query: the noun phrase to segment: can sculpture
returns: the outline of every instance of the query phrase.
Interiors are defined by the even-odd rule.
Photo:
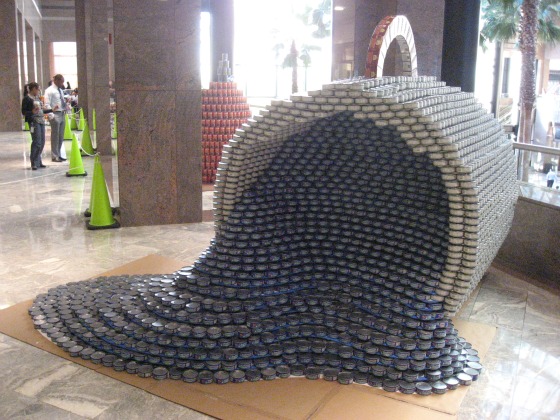
[[[215,186],[215,238],[194,264],[169,275],[140,275],[99,278],[60,286],[38,296],[30,310],[36,327],[70,354],[145,377],[220,384],[301,376],[349,384],[353,382],[408,394],[440,394],[475,381],[482,368],[476,350],[458,334],[450,319],[477,285],[506,236],[512,220],[517,194],[513,151],[499,124],[471,95],[430,77],[417,77],[412,32],[404,16],[385,18],[372,39],[366,72],[371,78],[333,82],[316,91],[273,102],[268,109],[242,126],[224,148]],[[394,38],[405,53],[405,76],[381,77],[383,56]]]

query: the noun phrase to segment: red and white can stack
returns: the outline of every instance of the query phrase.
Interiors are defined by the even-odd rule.
[[[233,136],[235,132],[251,115],[250,109],[242,90],[238,90],[236,82],[210,82],[210,89],[202,89],[202,156],[203,160],[202,169],[202,177],[203,183],[215,183],[216,173],[221,156],[223,147]]]

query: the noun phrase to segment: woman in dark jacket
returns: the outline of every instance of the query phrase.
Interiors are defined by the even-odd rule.
[[[21,111],[29,125],[32,138],[30,159],[32,170],[46,167],[42,162],[41,156],[45,143],[45,125],[44,114],[56,111],[56,109],[50,110],[44,110],[40,97],[40,89],[38,83],[32,82],[24,87],[24,97],[22,101],[22,109]]]

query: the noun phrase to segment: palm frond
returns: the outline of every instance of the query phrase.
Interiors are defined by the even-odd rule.
[[[519,7],[521,3],[520,0],[486,0],[483,5],[482,12],[484,23],[481,33],[485,39],[492,42],[496,40],[499,41],[507,41],[516,39],[519,31],[520,12]]]
[[[502,41],[500,42],[514,41],[518,41],[520,30],[521,5],[523,4],[523,0],[483,0],[482,5],[482,17],[484,22],[480,34],[479,43],[484,49],[487,42]],[[559,41],[560,26],[556,24],[560,19],[560,0],[540,0],[539,5],[539,10],[538,41],[541,43],[555,43]]]
[[[555,44],[560,41],[560,26],[556,25],[554,22],[549,20],[545,21],[539,19],[538,32],[538,38],[541,43],[546,43]]]

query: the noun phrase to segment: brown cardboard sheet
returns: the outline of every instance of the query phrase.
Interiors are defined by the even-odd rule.
[[[454,419],[469,387],[462,387],[439,396],[434,395],[426,397],[396,393],[387,393],[382,390],[362,385],[345,386],[322,380],[312,381],[301,378],[282,379],[250,383],[219,385],[188,384],[181,381],[145,379],[91,363],[80,358],[74,358],[51,342],[35,329],[27,311],[33,301],[26,301],[0,311],[0,332],[41,349],[168,400],[218,418],[235,419],[316,419],[345,418],[378,419],[393,418],[423,420]],[[105,276],[127,274],[158,274],[171,273],[187,264],[156,255],[150,255],[99,275]],[[457,320],[453,322],[459,331],[479,352],[482,360],[490,345],[496,332],[496,327],[464,321]]]

